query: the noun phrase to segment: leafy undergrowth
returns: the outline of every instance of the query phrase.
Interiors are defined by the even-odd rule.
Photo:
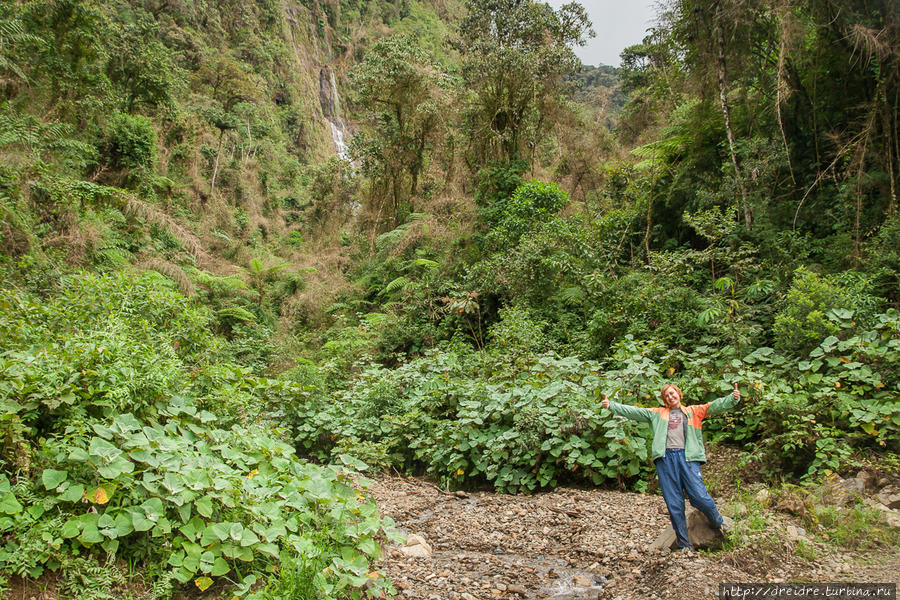
[[[242,372],[242,366],[229,362],[230,343],[209,333],[209,313],[168,288],[158,276],[123,273],[116,276],[75,275],[65,280],[58,296],[40,299],[18,291],[1,291],[3,348],[0,358],[0,388],[3,392],[3,471],[0,475],[0,582],[14,576],[38,578],[48,571],[57,573],[61,594],[82,598],[124,597],[139,571],[150,586],[138,597],[166,598],[179,589],[205,590],[215,585],[227,597],[292,598],[290,573],[300,573],[311,598],[345,598],[392,591],[389,582],[371,571],[370,562],[380,555],[380,542],[395,534],[390,521],[381,518],[374,503],[360,489],[366,484],[344,466],[318,466],[300,460],[270,422],[240,416],[260,413],[264,404],[301,391],[283,383],[247,375],[231,388],[222,370]],[[116,575],[115,564],[125,562],[129,576]],[[216,412],[224,393],[231,404]]]
[[[330,360],[321,367],[306,365],[283,376],[313,392],[283,409],[299,447],[325,461],[346,452],[372,465],[429,473],[452,486],[488,484],[504,492],[531,491],[570,482],[597,485],[612,482],[643,488],[652,476],[648,455],[651,434],[647,425],[625,420],[599,408],[600,394],[618,395],[619,401],[649,407],[659,406],[657,393],[664,382],[678,383],[685,391],[687,405],[708,402],[731,391],[733,381],[739,384],[744,398],[734,411],[705,420],[704,430],[710,439],[739,443],[753,452],[756,467],[763,476],[815,477],[853,465],[860,452],[894,454],[900,446],[900,403],[896,394],[900,361],[900,314],[892,309],[874,318],[872,328],[841,339],[830,335],[799,361],[765,346],[741,354],[731,347],[698,346],[689,351],[626,338],[601,362],[532,351],[524,334],[528,316],[514,311],[492,328],[491,340],[483,351],[452,342],[394,369],[363,360],[354,375],[344,376],[345,365]],[[833,314],[835,327],[851,327],[846,314]],[[501,336],[518,327],[519,334]]]
[[[735,523],[720,554],[724,560],[751,574],[766,578],[779,568],[788,572],[799,564],[805,569],[819,566],[825,558],[843,566],[858,556],[877,557],[884,553],[890,556],[900,543],[900,530],[890,526],[881,511],[868,505],[861,497],[854,496],[849,503],[839,504],[825,502],[828,477],[825,483],[809,481],[803,485],[783,484],[771,490],[758,485],[738,489],[724,506],[725,512],[733,514]]]

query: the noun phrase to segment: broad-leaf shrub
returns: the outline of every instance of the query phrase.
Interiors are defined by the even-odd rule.
[[[864,292],[865,282],[859,278],[852,278],[848,272],[840,282],[833,277],[822,277],[801,267],[795,273],[794,280],[784,302],[784,306],[776,315],[773,329],[776,349],[782,352],[803,356],[827,337],[843,331],[838,322],[841,317],[848,320],[855,315],[857,319],[868,319],[874,311],[876,299]]]
[[[644,424],[629,422],[599,412],[596,401],[602,381],[596,375],[599,365],[570,357],[562,359],[549,355],[538,355],[527,369],[499,362],[488,353],[480,354],[458,345],[435,351],[392,370],[372,364],[332,401],[314,398],[296,404],[288,416],[300,447],[323,458],[345,452],[383,467],[391,465],[411,471],[424,470],[452,485],[487,482],[503,492],[530,491],[570,481],[602,482],[609,479],[634,480],[647,475],[648,427]],[[502,344],[503,336],[497,336],[493,342]]]
[[[112,276],[72,275],[63,278],[55,295],[41,299],[18,290],[0,289],[0,432],[3,439],[0,476],[0,585],[9,574],[37,577],[46,569],[61,570],[65,579],[75,557],[123,559],[157,578],[204,589],[221,579],[239,596],[283,565],[315,564],[315,571],[309,573],[310,598],[360,597],[363,584],[375,594],[391,589],[386,579],[370,586],[370,565],[390,527],[343,468],[311,465],[299,459],[265,418],[264,407],[285,403],[310,391],[286,380],[269,380],[228,359],[239,353],[212,332],[212,313],[170,289],[171,283],[156,274],[123,272]]]
[[[842,469],[857,451],[896,451],[900,444],[900,315],[893,310],[876,317],[873,329],[851,335],[856,326],[834,313],[835,324],[848,338],[828,337],[806,359],[799,362],[764,346],[742,356],[732,347],[698,346],[686,352],[654,341],[636,341],[628,336],[615,345],[604,363],[587,362],[573,357],[529,353],[537,334],[521,310],[506,311],[487,348],[479,353],[460,344],[448,345],[394,369],[369,364],[332,398],[307,396],[290,407],[285,417],[303,451],[327,460],[345,452],[378,466],[428,472],[455,486],[486,483],[508,492],[532,490],[574,481],[597,485],[610,480],[638,485],[650,472],[648,453],[650,431],[647,425],[624,421],[598,408],[600,393],[615,394],[620,402],[659,406],[658,389],[670,380],[683,388],[687,405],[704,403],[729,394],[737,381],[744,398],[735,410],[705,421],[704,432],[717,440],[738,442],[755,449],[769,471],[801,476]],[[499,360],[504,339],[512,342],[505,360]],[[508,320],[523,318],[521,337]]]
[[[26,494],[16,494],[5,475],[0,482],[3,490],[0,530],[13,534],[0,553],[0,566],[21,561],[19,535],[34,525],[44,527],[48,548],[17,567],[33,577],[60,561],[60,554],[96,551],[140,561],[162,571],[159,575],[184,583],[204,577],[226,577],[248,588],[255,580],[292,556],[316,557],[329,572],[319,582],[317,597],[332,597],[368,583],[369,561],[379,557],[381,541],[390,530],[391,523],[381,519],[374,504],[358,491],[343,468],[315,466],[298,460],[291,447],[258,427],[217,429],[215,415],[178,400],[162,412],[168,422],[146,424],[126,412],[104,423],[93,422],[90,434],[77,441],[65,438],[50,440],[38,461],[45,466]],[[58,515],[48,526],[43,516]]]
[[[503,210],[500,220],[491,230],[489,237],[497,249],[513,247],[524,234],[533,229],[537,224],[552,220],[560,210],[565,207],[569,200],[569,195],[556,184],[533,180],[519,186],[508,199],[501,199]]]
[[[726,418],[722,428],[726,438],[753,444],[770,470],[807,475],[841,468],[854,451],[866,449],[897,452],[900,446],[900,313],[892,309],[875,317],[873,328],[851,335],[856,328],[852,321],[832,314],[833,323],[840,332],[848,332],[845,340],[830,335],[810,352],[807,358],[799,361],[782,355],[768,347],[758,348],[741,359],[732,359],[733,378],[747,385],[750,392],[738,419]],[[714,423],[710,429],[716,431],[721,427]]]

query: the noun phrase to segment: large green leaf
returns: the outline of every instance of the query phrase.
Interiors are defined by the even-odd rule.
[[[109,442],[99,437],[93,437],[88,449],[88,455],[98,457],[106,461],[111,461],[119,456],[124,452]]]
[[[17,515],[22,511],[23,507],[16,498],[13,493],[9,492],[0,497],[0,512],[10,515]]]
[[[64,524],[61,531],[61,536],[66,539],[76,537],[80,532],[81,527],[78,518],[69,518]]]
[[[148,531],[153,528],[154,522],[149,519],[142,510],[133,507],[130,511],[132,524],[134,530],[139,532]]]
[[[241,546],[251,546],[259,543],[260,539],[251,529],[244,528],[240,541]]]
[[[208,496],[204,496],[195,502],[195,507],[198,513],[203,516],[208,518],[212,517],[213,511],[213,504],[212,499]]]
[[[68,478],[68,472],[63,470],[45,469],[42,474],[42,480],[44,487],[48,490],[55,489]]]
[[[106,479],[115,479],[125,473],[130,473],[134,471],[134,464],[122,456],[116,456],[107,464],[98,468],[98,473]]]
[[[210,574],[215,577],[221,576],[227,574],[231,569],[227,562],[221,557],[217,557],[213,563],[213,565]]]
[[[233,524],[228,522],[224,522],[220,523],[214,523],[207,528],[215,535],[218,540],[222,542],[226,541],[229,537],[231,528]]]
[[[81,535],[78,536],[79,541],[85,544],[92,544],[102,542],[104,538],[103,537],[95,524],[89,524],[84,526]]]
[[[158,498],[151,498],[142,503],[141,507],[149,520],[156,522],[164,515],[164,506],[162,500]]]
[[[80,484],[76,484],[74,485],[70,485],[63,493],[58,496],[59,500],[67,502],[77,502],[81,500],[84,494],[84,486]]]

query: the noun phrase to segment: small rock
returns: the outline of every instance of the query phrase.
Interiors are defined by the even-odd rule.
[[[696,547],[701,548],[711,547],[721,543],[722,538],[720,532],[712,527],[705,515],[690,506],[686,512],[686,518],[690,542]],[[676,538],[674,530],[669,524],[650,545],[650,551],[666,548],[674,548],[676,544]]]
[[[462,600],[478,600],[476,597],[469,593],[465,592],[461,594],[461,596]]]
[[[856,479],[860,481],[865,491],[872,491],[876,488],[877,482],[875,474],[869,471],[862,470],[856,475]]]
[[[573,577],[573,584],[577,587],[591,587],[594,585],[592,580],[590,578],[580,575]]]
[[[518,595],[525,596],[527,592],[526,588],[523,586],[515,584],[510,584],[507,588],[507,592]]]
[[[876,497],[880,502],[890,509],[900,509],[900,493],[895,490],[885,489],[880,492]]]
[[[770,504],[771,500],[769,490],[765,488],[763,488],[756,494],[755,499],[761,506],[766,507]]]
[[[432,547],[426,542],[424,538],[419,535],[414,534],[407,537],[407,545],[400,548],[400,552],[409,557],[430,557],[432,554]]]

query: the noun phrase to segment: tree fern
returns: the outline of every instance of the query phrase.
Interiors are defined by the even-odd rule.
[[[13,56],[11,51],[12,47],[23,45],[29,43],[36,43],[41,41],[39,38],[26,32],[23,22],[19,19],[0,19],[0,73],[5,71],[10,72],[19,78],[27,81],[27,77],[22,69]]]
[[[216,312],[216,316],[219,321],[226,319],[232,319],[252,323],[257,323],[257,317],[247,310],[243,308],[235,306],[231,306],[219,310]]]
[[[382,234],[377,237],[375,241],[376,250],[380,252],[386,249],[394,248],[406,233],[408,225],[404,224],[391,231]]]
[[[564,304],[574,305],[579,303],[585,299],[585,291],[579,286],[569,286],[561,289],[555,296],[556,300]]]
[[[432,268],[436,268],[440,266],[438,262],[428,259],[423,258],[419,258],[411,262],[416,266],[425,267],[430,269]]]

